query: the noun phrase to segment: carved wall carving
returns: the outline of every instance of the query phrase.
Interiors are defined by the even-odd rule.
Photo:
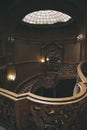
[[[57,42],[58,41],[54,41],[50,43],[46,45],[46,46],[41,48],[42,50],[42,56],[45,57],[45,62],[46,60],[45,64],[46,63],[47,70],[56,71],[58,70],[58,64],[62,62],[63,60],[63,45]]]
[[[2,126],[4,127],[8,130],[12,130],[10,129],[15,130],[16,128],[16,122],[15,118],[14,105],[13,101],[8,98],[5,97],[0,95],[0,124],[4,125]]]
[[[68,105],[58,106],[56,104],[56,106],[40,104],[33,103],[33,105],[31,102],[31,112],[34,120],[38,128],[38,130],[83,130],[83,126],[85,128],[87,128],[86,121],[85,122],[86,118],[86,116],[87,108],[86,110],[87,104],[83,107],[81,106],[85,103],[85,99],[83,102],[81,102],[73,104],[72,103]],[[82,125],[85,124],[85,126]]]

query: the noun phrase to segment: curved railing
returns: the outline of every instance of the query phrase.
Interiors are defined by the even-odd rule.
[[[1,88],[0,89],[0,95],[4,96],[11,99],[11,100],[16,101],[20,100],[24,98],[25,99],[30,99],[28,100],[43,104],[46,104],[55,105],[53,104],[57,105],[61,105],[67,103],[67,104],[71,102],[72,103],[74,103],[79,100],[83,98],[82,97],[86,96],[86,91],[87,93],[86,86],[86,85],[81,82],[79,83],[78,84],[78,85],[80,89],[79,93],[74,96],[67,97],[61,98],[48,98],[36,95],[30,92],[21,94],[17,94],[8,90]]]
[[[80,79],[79,80],[85,83],[87,83],[87,62],[83,61],[85,62],[82,62],[78,65],[77,70],[78,75]]]
[[[50,130],[55,128],[56,129],[62,130],[62,128],[65,130],[71,130],[74,124],[75,130],[80,129],[78,128],[82,126],[81,121],[82,118],[78,118],[84,115],[82,114],[85,113],[86,113],[87,108],[87,94],[86,85],[82,83],[79,83],[78,85],[80,89],[79,93],[73,96],[64,98],[49,98],[38,96],[29,92],[30,93],[18,94],[14,93],[4,89],[0,88],[0,124],[4,124],[8,130],[12,129],[13,130],[26,130],[30,128],[30,129],[39,130],[43,130],[45,129]],[[9,117],[9,122],[8,120]],[[35,123],[35,127],[34,125]]]
[[[32,87],[36,84],[40,77],[43,76],[43,73],[40,73],[33,75],[29,77],[19,84],[16,88],[14,92],[17,93],[23,93],[31,91]]]
[[[38,82],[38,78],[39,80],[43,74],[38,74],[31,77],[24,81],[16,88],[15,92],[11,92],[11,91],[0,88],[0,125],[6,128],[6,130],[29,130],[27,129],[34,130],[57,130],[55,129],[62,130],[80,130],[87,129],[87,124],[86,122],[87,118],[86,113],[87,115],[87,81],[85,67],[86,69],[86,64],[87,63],[83,62],[82,63],[78,65],[77,70],[78,74],[78,78],[76,79],[79,79],[75,86],[73,93],[73,96],[66,97],[62,98],[50,98],[36,95],[32,93],[32,86],[35,88]],[[25,89],[27,85],[28,87],[28,91],[23,89],[23,86]],[[33,83],[32,85],[32,81],[34,81]]]
[[[50,98],[39,96],[29,92],[28,95],[30,97],[26,97],[30,100],[38,103],[44,104],[55,105],[63,105],[77,102],[81,100],[82,98],[82,97],[86,96],[86,86],[84,84],[80,83],[78,85],[80,89],[79,93],[74,96],[67,97],[61,98]]]

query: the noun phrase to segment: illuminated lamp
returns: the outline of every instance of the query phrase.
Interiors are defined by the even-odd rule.
[[[16,70],[14,66],[10,66],[7,71],[7,80],[10,81],[15,81],[16,77]]]
[[[40,61],[42,62],[40,63],[45,63],[45,58],[43,56]]]

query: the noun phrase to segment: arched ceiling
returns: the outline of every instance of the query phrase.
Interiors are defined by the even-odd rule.
[[[13,25],[17,26],[17,24],[21,23],[22,18],[27,14],[30,12],[38,10],[47,9],[51,9],[60,11],[65,13],[71,16],[77,23],[79,27],[84,28],[85,28],[87,19],[86,12],[87,3],[86,0],[65,0],[67,1],[63,0],[0,0],[1,4],[0,2],[0,13],[2,20],[3,22],[3,20],[8,22],[8,27],[9,25],[13,26]]]

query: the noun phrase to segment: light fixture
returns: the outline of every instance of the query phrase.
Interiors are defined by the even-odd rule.
[[[46,61],[49,61],[50,60],[48,56],[46,59]]]
[[[85,35],[84,34],[80,34],[77,36],[77,40],[80,41],[85,39]]]
[[[45,58],[43,57],[40,59],[41,63],[45,63]]]
[[[7,80],[10,81],[15,81],[16,77],[16,70],[14,66],[10,66],[7,71]]]

